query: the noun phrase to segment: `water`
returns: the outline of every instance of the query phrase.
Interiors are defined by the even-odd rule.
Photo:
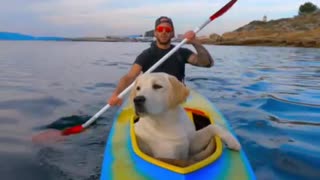
[[[31,179],[36,180],[49,179],[98,179],[101,166],[105,143],[117,108],[113,108],[104,113],[100,120],[85,132],[68,138],[58,143],[49,143],[44,145],[32,143],[31,138],[53,122],[64,123],[85,121],[87,117],[91,116],[103,106],[115,87],[119,79],[128,69],[135,58],[144,48],[148,47],[149,43],[109,43],[87,42],[20,42],[0,41],[0,169],[1,179]],[[206,45],[215,60],[215,67],[208,69],[187,66],[187,85],[197,90],[211,100],[218,107],[228,120],[240,140],[258,179],[320,179],[320,49],[265,47],[210,46]]]

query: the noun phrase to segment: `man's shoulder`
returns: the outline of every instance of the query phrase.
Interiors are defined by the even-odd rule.
[[[151,47],[149,47],[145,49],[140,53],[142,54],[146,54],[151,53],[151,49],[152,51]]]
[[[141,58],[150,56],[151,52],[150,53],[150,48],[147,48],[141,51],[141,52],[137,57]]]
[[[137,57],[135,63],[142,63],[148,60],[152,56],[152,52],[150,47],[148,48],[147,48],[143,50],[142,51]]]

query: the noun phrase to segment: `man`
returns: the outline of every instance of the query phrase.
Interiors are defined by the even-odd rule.
[[[162,16],[156,20],[155,25],[154,35],[156,38],[155,42],[151,43],[151,47],[143,51],[136,59],[134,63],[128,73],[121,78],[117,87],[108,101],[111,106],[117,105],[121,105],[122,100],[117,97],[123,90],[133,82],[140,73],[146,71],[160,59],[170,51],[175,46],[171,45],[171,40],[174,36],[174,28],[172,20],[168,17]],[[208,52],[204,47],[199,41],[195,39],[195,34],[193,31],[189,31],[184,34],[184,38],[188,38],[188,43],[193,45],[197,52],[196,54],[190,50],[185,48],[181,48],[170,57],[157,68],[152,72],[164,72],[172,75],[176,77],[181,81],[183,81],[185,74],[185,63],[188,63],[192,65],[203,67],[209,67],[213,66],[214,62],[212,58]]]

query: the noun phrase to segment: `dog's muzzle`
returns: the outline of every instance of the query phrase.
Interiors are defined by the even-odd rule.
[[[135,107],[136,113],[144,113],[145,111],[145,104],[146,100],[145,96],[136,96],[133,100]]]

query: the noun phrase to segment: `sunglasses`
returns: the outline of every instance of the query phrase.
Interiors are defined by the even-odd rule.
[[[164,27],[166,26],[159,26],[156,28],[157,32],[161,32],[166,31],[164,32],[168,33],[172,32],[173,29],[170,27],[166,27],[168,26]]]

